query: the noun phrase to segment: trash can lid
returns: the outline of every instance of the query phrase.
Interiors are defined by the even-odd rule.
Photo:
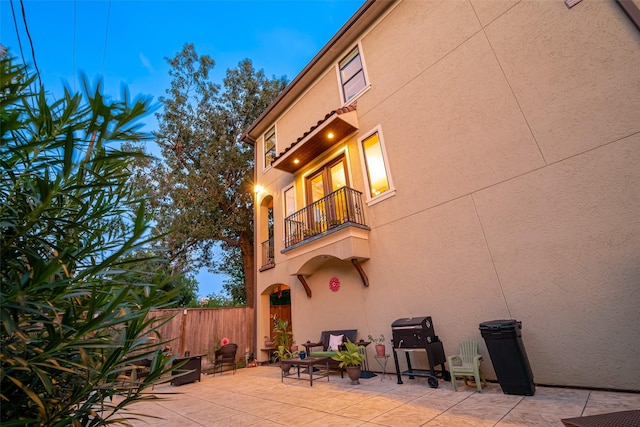
[[[488,321],[480,323],[479,328],[481,330],[495,330],[499,329],[506,330],[513,330],[517,328],[521,328],[521,322],[513,319],[503,319],[497,320]]]

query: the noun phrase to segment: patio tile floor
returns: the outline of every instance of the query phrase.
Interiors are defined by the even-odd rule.
[[[262,366],[238,370],[234,376],[230,371],[214,376],[203,375],[201,381],[180,386],[163,385],[155,387],[154,393],[160,400],[135,403],[126,412],[153,415],[160,418],[143,418],[132,422],[132,426],[187,426],[349,426],[504,427],[563,427],[561,419],[572,417],[640,408],[640,394],[555,388],[537,386],[535,396],[516,396],[503,394],[498,384],[489,383],[480,394],[472,387],[459,387],[455,393],[449,382],[440,381],[438,389],[429,388],[425,378],[410,379],[403,376],[403,384],[397,384],[396,378],[380,380],[379,376],[360,380],[360,385],[351,385],[349,379],[331,374],[329,383],[325,380],[316,382],[311,388],[307,382],[297,381],[281,382],[279,366]]]

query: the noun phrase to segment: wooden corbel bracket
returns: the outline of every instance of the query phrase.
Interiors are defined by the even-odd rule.
[[[297,277],[303,286],[306,292],[307,296],[307,297],[311,298],[312,294],[309,285],[308,285],[304,276],[300,274],[298,274]]]
[[[358,272],[361,278],[363,286],[368,287],[369,283],[368,278],[359,261],[359,260],[354,258],[351,261],[354,266]]]

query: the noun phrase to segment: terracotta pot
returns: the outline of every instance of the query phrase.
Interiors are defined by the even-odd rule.
[[[377,355],[377,356],[382,357],[384,357],[386,353],[385,345],[383,344],[376,344],[375,347]]]
[[[351,384],[354,385],[360,384],[359,380],[361,373],[361,366],[350,366],[346,367],[347,374],[351,381]]]

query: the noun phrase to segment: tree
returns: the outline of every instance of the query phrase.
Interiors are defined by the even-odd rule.
[[[146,176],[148,187],[154,189],[153,206],[159,232],[166,233],[165,242],[174,271],[187,271],[205,267],[215,272],[222,271],[215,259],[216,247],[241,257],[241,263],[227,263],[226,265],[241,265],[247,306],[253,307],[255,299],[253,271],[253,147],[240,142],[241,134],[282,90],[287,85],[286,77],[268,79],[262,71],[255,71],[250,60],[242,60],[235,69],[228,70],[222,87],[210,81],[209,74],[215,62],[208,56],[198,56],[192,44],[186,44],[174,58],[170,59],[172,82],[166,97],[159,98],[165,109],[158,113],[159,129],[155,136],[163,157]],[[235,292],[233,297],[242,298],[242,292]]]
[[[236,247],[232,247],[225,251],[222,257],[222,262],[219,268],[219,271],[227,275],[228,279],[223,282],[223,290],[230,296],[232,301],[237,305],[245,305],[247,300],[246,295],[246,290],[244,284],[245,275],[244,273],[242,264],[243,260],[240,253],[240,248]]]
[[[121,101],[112,101],[101,94],[100,83],[93,92],[84,78],[84,96],[65,90],[63,98],[49,103],[44,87],[34,93],[29,87],[35,80],[9,57],[0,57],[0,261],[0,396],[2,408],[0,422],[3,426],[41,425],[46,426],[95,426],[127,419],[126,407],[137,401],[151,398],[145,392],[172,368],[169,360],[156,351],[158,343],[150,341],[159,326],[146,319],[151,309],[169,303],[177,294],[161,290],[162,284],[138,280],[127,253],[143,250],[154,241],[149,236],[149,217],[145,214],[144,197],[127,184],[131,165],[136,154],[123,152],[114,145],[124,141],[145,139],[135,122],[149,110],[149,99],[131,100],[126,90]],[[152,359],[149,375],[137,384],[122,380],[132,371],[132,363],[140,359]]]
[[[150,281],[154,283],[158,283],[163,291],[168,292],[179,291],[175,301],[166,308],[197,307],[197,299],[198,283],[194,276],[180,273],[176,274],[172,273],[169,264],[159,251],[143,250],[145,251],[139,251],[127,257],[130,262],[131,275],[129,279],[131,284],[138,283],[144,283]]]

